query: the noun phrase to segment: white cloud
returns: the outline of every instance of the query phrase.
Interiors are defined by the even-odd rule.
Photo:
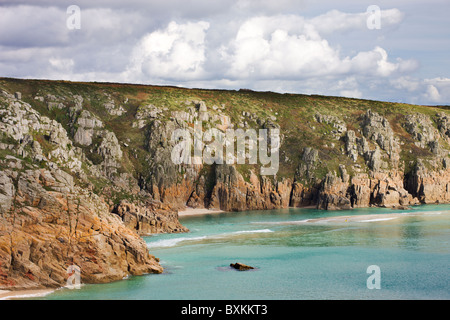
[[[397,72],[400,73],[409,72],[414,70],[418,67],[418,63],[414,60],[407,60],[397,59],[396,63],[388,61],[388,55],[386,50],[382,48],[377,46],[373,50],[359,53],[354,57],[352,58],[350,62],[346,61],[343,63],[349,63],[353,71],[358,72],[369,74],[376,76],[387,77],[392,75]]]
[[[344,97],[353,98],[362,98],[363,96],[362,92],[358,90],[342,90],[341,92],[340,90],[340,95]]]
[[[441,99],[441,97],[438,89],[433,85],[428,85],[427,88],[425,95],[426,98],[434,102],[439,102]]]
[[[328,88],[337,93],[337,95],[346,97],[355,98],[362,98],[364,94],[360,91],[359,86],[358,80],[355,76],[351,76],[338,81],[335,85],[332,85]]]
[[[228,45],[222,47],[223,62],[230,65],[228,76],[235,78],[249,77],[262,79],[281,78],[301,78],[313,74],[318,75],[327,73],[338,64],[338,54],[335,49],[331,48],[326,40],[321,38],[313,26],[306,23],[303,17],[278,15],[270,17],[258,17],[249,19],[242,24],[235,37]]]
[[[399,96],[404,96],[411,103],[436,104],[448,104],[450,100],[450,78],[441,78],[421,79],[408,76],[402,76],[390,80],[389,83],[396,91]]]
[[[426,91],[423,95],[425,98],[435,103],[449,103],[450,99],[450,78],[444,78],[440,77],[440,78],[425,79],[423,82],[426,87]]]
[[[74,65],[74,61],[71,59],[65,59],[55,58],[53,57],[49,59],[50,66],[57,72],[60,73],[71,73],[73,70]]]
[[[209,27],[209,23],[204,21],[181,24],[172,21],[165,29],[155,31],[144,36],[139,42],[133,50],[131,62],[126,74],[134,79],[138,77],[145,79],[177,79],[182,81],[200,78],[206,74],[203,65],[206,60],[206,54],[205,39],[206,31]]]
[[[341,23],[340,28],[344,30],[343,21],[334,11],[332,15],[316,20],[312,19],[313,23],[299,16],[285,15],[258,17],[249,19],[242,24],[234,39],[226,46],[221,46],[223,62],[230,65],[228,76],[234,78],[272,79],[276,78],[291,79],[302,79],[306,77],[329,76],[335,76],[356,73],[385,77],[393,75],[394,73],[409,72],[417,68],[417,63],[413,60],[404,61],[400,59],[394,62],[389,61],[387,51],[379,46],[370,51],[359,52],[353,57],[341,57],[339,49],[331,46],[327,40],[322,37],[316,26],[320,24],[319,20],[332,20],[337,17]],[[348,25],[352,26],[354,24],[351,20]]]
[[[404,76],[397,78],[389,81],[391,85],[397,89],[402,90],[406,90],[410,92],[412,92],[418,90],[420,86],[420,82],[416,79],[407,76]]]

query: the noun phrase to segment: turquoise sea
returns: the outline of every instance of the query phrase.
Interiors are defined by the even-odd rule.
[[[330,212],[311,209],[293,209],[237,212],[185,217],[180,220],[191,232],[184,234],[163,234],[145,238],[151,253],[160,258],[160,262],[165,269],[164,274],[139,276],[108,284],[84,285],[78,290],[60,289],[40,299],[164,299],[175,300],[190,299],[277,300],[300,299],[450,299],[450,205],[415,206],[410,210],[399,210],[372,208]],[[373,265],[378,266],[380,289],[368,289],[367,280],[371,275],[366,269]],[[228,266],[236,261],[256,267],[249,271],[236,271]]]

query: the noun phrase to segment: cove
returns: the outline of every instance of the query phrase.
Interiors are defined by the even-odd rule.
[[[167,299],[171,300],[220,299],[226,300],[253,299],[285,300],[332,299],[450,299],[448,269],[450,262],[450,205],[424,205],[414,207],[410,210],[395,210],[379,208],[356,209],[348,211],[324,211],[312,209],[292,209],[237,212],[185,217],[180,221],[192,231],[182,234],[160,234],[145,238],[150,252],[159,258],[165,270],[162,274],[131,277],[125,280],[107,284],[95,285],[83,284],[80,290],[62,289],[39,299]],[[381,277],[381,289],[371,290],[367,284],[369,276],[368,266],[378,266]],[[230,263],[236,261],[256,267],[253,271],[240,272],[229,267]]]

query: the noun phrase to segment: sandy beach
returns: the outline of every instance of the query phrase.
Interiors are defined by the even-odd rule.
[[[221,213],[225,212],[225,211],[217,209],[196,208],[193,208],[187,207],[187,208],[178,212],[179,217],[189,216],[198,215],[213,214],[217,213]]]
[[[47,295],[55,291],[52,289],[39,289],[37,290],[20,290],[16,291],[4,290],[0,290],[0,300],[6,300],[15,299],[26,298],[39,297]]]
[[[443,211],[423,211],[411,212],[395,213],[377,214],[355,215],[349,215],[329,217],[324,217],[320,218],[299,220],[291,221],[269,222],[256,222],[258,224],[291,225],[314,224],[322,224],[345,223],[352,223],[354,222],[359,223],[380,222],[392,220],[402,218],[414,216],[427,215],[433,215],[448,214],[450,211],[445,210]]]

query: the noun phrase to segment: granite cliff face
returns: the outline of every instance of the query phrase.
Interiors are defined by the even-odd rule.
[[[374,206],[398,208],[424,203],[450,203],[450,118],[445,107],[427,107],[353,99],[243,91],[198,90],[181,88],[8,79],[0,80],[0,288],[25,288],[56,287],[66,284],[68,265],[75,264],[82,268],[82,281],[96,283],[117,280],[131,274],[157,273],[162,271],[155,257],[149,254],[142,236],[163,232],[188,232],[178,221],[178,210],[186,207],[219,209],[233,211],[304,207],[335,210]],[[213,140],[204,139],[208,131],[225,133],[228,129],[280,131],[279,167],[275,175],[261,175],[261,161],[251,163],[250,153],[257,145],[248,144],[244,152],[237,150],[232,159],[244,156],[245,164],[207,163],[201,155],[212,150]],[[173,161],[173,151],[180,142],[173,135],[180,130],[187,133],[193,162],[187,163]],[[200,150],[200,160],[195,156],[194,150]],[[274,147],[275,141],[269,141],[269,149]],[[195,128],[200,123],[200,134]]]
[[[139,275],[147,273],[159,273],[163,271],[155,258],[149,254],[145,242],[132,230],[125,225],[118,216],[111,214],[108,206],[103,199],[74,185],[72,178],[67,173],[42,169],[24,169],[20,160],[10,157],[4,161],[16,163],[8,166],[23,169],[19,171],[7,169],[0,173],[0,190],[5,193],[2,197],[7,199],[1,209],[0,240],[0,287],[4,289],[31,289],[47,287],[58,287],[65,285],[68,277],[67,268],[71,265],[76,265],[82,269],[81,278],[83,283],[102,283],[122,279],[129,275]]]

